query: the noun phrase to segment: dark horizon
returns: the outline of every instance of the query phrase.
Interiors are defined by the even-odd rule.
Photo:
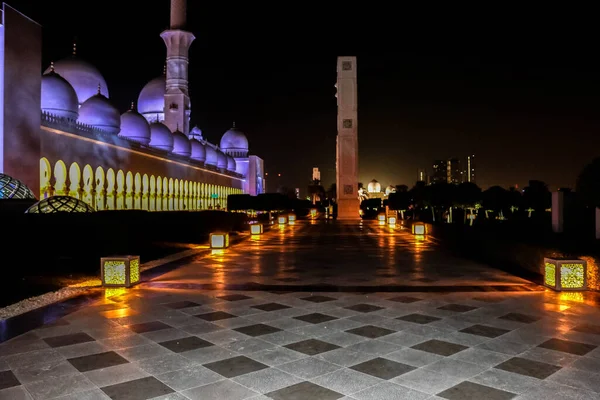
[[[581,31],[592,26],[541,26],[539,20],[522,26],[513,21],[503,27],[486,20],[472,25],[401,20],[385,29],[370,23],[367,17],[358,20],[342,41],[342,24],[332,19],[315,20],[281,14],[276,20],[255,10],[216,10],[213,6],[188,2],[188,27],[197,37],[190,51],[190,76],[193,124],[198,124],[209,140],[216,143],[233,122],[249,137],[251,152],[265,158],[268,190],[275,190],[273,176],[282,173],[280,184],[305,191],[314,167],[319,167],[325,187],[335,182],[336,103],[334,99],[337,55],[357,55],[359,112],[358,120],[360,179],[365,185],[375,177],[384,187],[390,184],[414,185],[419,167],[430,169],[435,159],[476,155],[477,183],[484,188],[494,185],[524,187],[531,178],[544,181],[553,188],[574,186],[577,173],[598,154],[600,123],[597,111],[600,104],[599,62],[591,52],[594,35]],[[150,9],[145,2],[95,2],[98,6],[70,1],[47,3],[16,0],[8,3],[44,26],[43,70],[53,61],[70,55],[75,36],[79,55],[99,68],[108,84],[112,102],[124,112],[149,80],[163,73],[165,47],[159,35],[169,22],[169,1],[163,0]]]

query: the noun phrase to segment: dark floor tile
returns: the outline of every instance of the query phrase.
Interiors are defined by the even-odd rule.
[[[282,282],[297,282],[301,280],[298,278],[290,277],[286,277],[284,278],[280,278],[275,280]]]
[[[451,400],[479,399],[492,400],[507,400],[515,398],[517,394],[466,381],[465,381],[438,394],[436,396]]]
[[[114,366],[128,363],[129,361],[113,351],[73,358],[67,360],[80,372],[85,372]]]
[[[58,336],[54,337],[45,338],[43,339],[49,346],[54,348],[89,342],[96,341],[92,337],[85,333],[82,332],[78,333]]]
[[[571,330],[583,333],[600,335],[600,326],[596,325],[587,324],[583,324],[575,327]]]
[[[412,346],[413,349],[424,351],[431,353],[436,354],[443,356],[449,356],[455,354],[468,348],[467,346],[462,345],[433,339],[416,345]]]
[[[337,300],[336,298],[333,298],[325,296],[318,295],[316,296],[310,296],[301,298],[302,300],[309,301],[315,303],[320,303],[332,301]]]
[[[234,330],[249,336],[255,337],[273,333],[281,331],[281,329],[273,327],[268,325],[262,324],[257,324],[253,325],[247,326],[234,329]]]
[[[103,392],[107,394],[112,400],[143,400],[150,399],[174,393],[173,389],[153,377],[147,377],[109,386],[101,388]]]
[[[222,311],[217,311],[215,312],[207,313],[194,316],[196,317],[206,321],[216,321],[233,318],[236,318],[236,316]]]
[[[266,396],[274,400],[336,400],[344,397],[344,395],[318,385],[305,381],[273,392],[267,393]]]
[[[501,298],[487,297],[474,297],[473,300],[489,303],[499,303],[505,300]]]
[[[228,301],[239,301],[249,299],[251,299],[251,297],[243,295],[237,294],[234,294],[230,295],[218,296],[217,298]]]
[[[176,353],[179,353],[198,349],[213,346],[213,344],[200,338],[196,336],[190,336],[190,337],[162,342],[158,343],[162,346]]]
[[[327,322],[338,319],[339,318],[319,313],[311,313],[313,314],[309,314],[301,316],[294,317],[294,320],[295,319],[310,323],[315,324],[326,322]]]
[[[426,315],[415,313],[416,314],[411,314],[396,318],[396,319],[414,323],[423,324],[427,324],[432,322],[439,321],[441,318]]]
[[[538,317],[528,315],[519,313],[509,313],[507,314],[497,318],[501,319],[516,322],[529,324],[540,320],[540,318]]]
[[[383,358],[376,358],[350,367],[351,369],[382,379],[388,380],[416,369],[415,367],[407,365]]]
[[[8,370],[9,371],[0,371],[0,390],[5,389],[12,387],[21,385],[21,384],[12,371]]]
[[[504,334],[510,332],[510,330],[482,325],[477,324],[467,328],[460,330],[460,332],[465,333],[486,337],[491,338],[495,338]]]
[[[340,348],[340,346],[325,342],[315,339],[310,339],[290,344],[283,346],[289,349],[311,356],[319,354]]]
[[[290,294],[294,292],[290,291],[278,290],[280,291],[275,290],[277,291],[270,291],[268,292],[274,294],[279,295]]]
[[[151,322],[141,323],[127,326],[127,328],[137,333],[143,333],[156,331],[166,329],[171,329],[171,326],[159,321],[153,321]]]
[[[348,330],[345,332],[373,339],[388,335],[397,332],[392,330],[384,328],[371,325],[364,326]]]
[[[268,304],[257,305],[251,307],[253,308],[268,312],[281,310],[291,308],[291,307],[277,303],[266,303]]]
[[[37,329],[43,329],[50,328],[58,326],[64,326],[69,325],[71,324],[67,321],[63,319],[59,319],[55,321],[41,326]]]
[[[384,309],[381,307],[368,304],[358,304],[353,306],[347,307],[345,307],[346,309],[363,313],[368,313],[380,310]]]
[[[177,309],[175,310],[181,309],[200,306],[200,304],[190,301],[178,301],[180,302],[175,302],[167,304],[164,304],[164,306],[173,309]]]
[[[215,362],[204,364],[204,367],[208,368],[217,373],[227,378],[231,378],[269,368],[268,366],[244,356],[235,357]]]
[[[402,303],[406,303],[407,304],[417,302],[423,300],[418,298],[407,296],[396,296],[398,297],[394,297],[387,300],[390,301]]]
[[[561,367],[541,362],[518,357],[514,357],[494,367],[494,368],[540,379],[544,379],[548,377],[561,369]]]
[[[572,354],[582,356],[597,348],[597,346],[593,345],[559,339],[553,338],[537,346],[539,347]]]
[[[419,279],[415,279],[411,280],[414,282],[431,283],[438,281],[430,278],[417,278]]]
[[[479,307],[475,307],[458,304],[450,304],[437,308],[440,310],[463,313],[474,310],[478,308]]]

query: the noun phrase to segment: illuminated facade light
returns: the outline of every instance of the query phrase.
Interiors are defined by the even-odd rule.
[[[251,224],[250,226],[250,230],[252,235],[259,235],[263,233],[264,229],[262,224]]]
[[[585,260],[573,259],[562,259],[544,258],[544,285],[556,291],[583,291],[587,289],[587,263]]]
[[[101,275],[102,285],[105,287],[130,287],[140,282],[140,256],[117,256],[115,257],[107,257],[101,258]]]
[[[414,222],[412,226],[412,233],[415,235],[426,235],[427,233],[427,228],[425,223],[421,222]]]
[[[279,216],[278,219],[278,223],[281,225],[285,225],[287,222],[287,217],[285,216]]]
[[[288,220],[291,224],[291,222],[295,222],[296,220],[296,215],[292,213],[291,213],[289,214],[288,215]]]
[[[210,236],[210,248],[213,249],[224,249],[229,247],[229,233],[211,233]]]
[[[396,217],[390,216],[392,217],[388,217],[388,224],[391,225],[396,225],[397,219]]]
[[[312,218],[316,218],[317,216],[317,209],[313,208],[311,209],[310,210],[310,217]]]
[[[378,216],[378,220],[381,221],[385,222],[386,218],[385,214],[379,214]]]

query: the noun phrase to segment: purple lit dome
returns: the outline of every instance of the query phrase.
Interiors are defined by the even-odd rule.
[[[227,170],[231,172],[236,172],[237,165],[233,157],[228,155],[227,158]]]
[[[217,166],[217,150],[213,147],[209,145],[205,145],[206,153],[206,157],[205,164],[208,165]]]
[[[185,134],[178,130],[173,133],[174,144],[172,152],[177,155],[187,157],[191,157],[191,146],[190,142],[188,138]]]
[[[220,169],[226,169],[227,167],[227,156],[222,151],[218,150],[217,151],[217,167]]]
[[[79,58],[72,56],[54,63],[54,68],[55,72],[61,75],[64,79],[68,81],[75,91],[80,105],[97,94],[97,86],[101,85],[101,92],[105,97],[109,97],[106,81],[96,67],[85,61]],[[44,74],[51,72],[52,67],[49,67]]]
[[[207,153],[206,146],[198,140],[194,138],[192,138],[191,140],[190,138],[191,151],[191,155],[190,157],[192,160],[204,162],[206,161]]]
[[[150,146],[158,149],[170,152],[174,149],[174,139],[172,134],[167,126],[159,122],[155,122],[150,125],[151,139]]]
[[[235,157],[246,157],[248,153],[249,146],[247,138],[243,132],[235,128],[235,123],[234,126],[223,134],[220,143],[220,148],[226,153]]]
[[[77,95],[71,84],[57,73],[52,70],[42,76],[41,91],[41,111],[63,118],[77,120],[79,113],[79,105]]]
[[[203,134],[200,128],[197,127],[199,126],[195,126],[190,132],[189,137],[190,135],[190,139],[196,139],[200,140],[203,139]]]
[[[144,116],[149,121],[155,121],[157,118],[160,122],[164,120],[164,106],[165,102],[164,98],[166,91],[166,79],[164,75],[152,80],[146,84],[140,93],[138,99],[138,112]]]
[[[110,102],[104,95],[99,93],[86,100],[81,106],[79,110],[79,115],[78,122],[85,124],[106,132],[117,134],[120,132],[120,113]],[[100,88],[96,89],[99,92]]]
[[[132,108],[132,109],[126,112],[121,115],[121,129],[119,136],[147,145],[150,143],[151,137],[150,125],[144,117]]]

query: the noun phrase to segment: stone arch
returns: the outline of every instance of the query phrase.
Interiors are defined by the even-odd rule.
[[[149,178],[147,174],[142,175],[142,207],[140,207],[144,210],[149,210]],[[138,173],[136,176],[139,175]]]
[[[131,171],[128,171],[126,175],[125,184],[126,182],[125,201],[126,209],[134,209],[134,197],[133,199],[134,193],[134,179],[133,175]]]
[[[114,170],[110,167],[107,172],[106,179],[107,183],[106,196],[106,210],[115,210],[116,208],[115,199],[116,201],[116,192],[117,188],[116,177]]]
[[[116,178],[116,209],[121,210],[125,208],[124,200],[125,196],[125,175],[123,170],[118,170]]]
[[[54,169],[54,176],[55,180],[54,187],[56,195],[67,195],[67,189],[66,185],[67,179],[67,169],[65,164],[62,160],[58,160],[55,164]]]
[[[96,202],[95,200],[97,210],[105,210],[105,189],[104,191],[105,176],[104,169],[100,166],[96,168],[95,175],[95,184]]]
[[[76,162],[73,162],[69,169],[69,179],[70,183],[69,188],[69,196],[79,199],[81,199],[82,190],[81,189],[81,170],[79,166]]]
[[[91,206],[95,208],[95,202],[94,179],[94,173],[90,164],[85,164],[83,171],[83,181],[82,200]]]
[[[43,199],[52,196],[53,191],[52,182],[52,168],[50,163],[47,158],[44,157],[40,159],[40,199]]]
[[[150,178],[149,184],[150,188],[149,205],[149,210],[151,211],[155,211],[156,209],[156,201],[157,193],[156,189],[157,181],[154,175],[151,175]],[[158,181],[160,182],[160,177]]]

